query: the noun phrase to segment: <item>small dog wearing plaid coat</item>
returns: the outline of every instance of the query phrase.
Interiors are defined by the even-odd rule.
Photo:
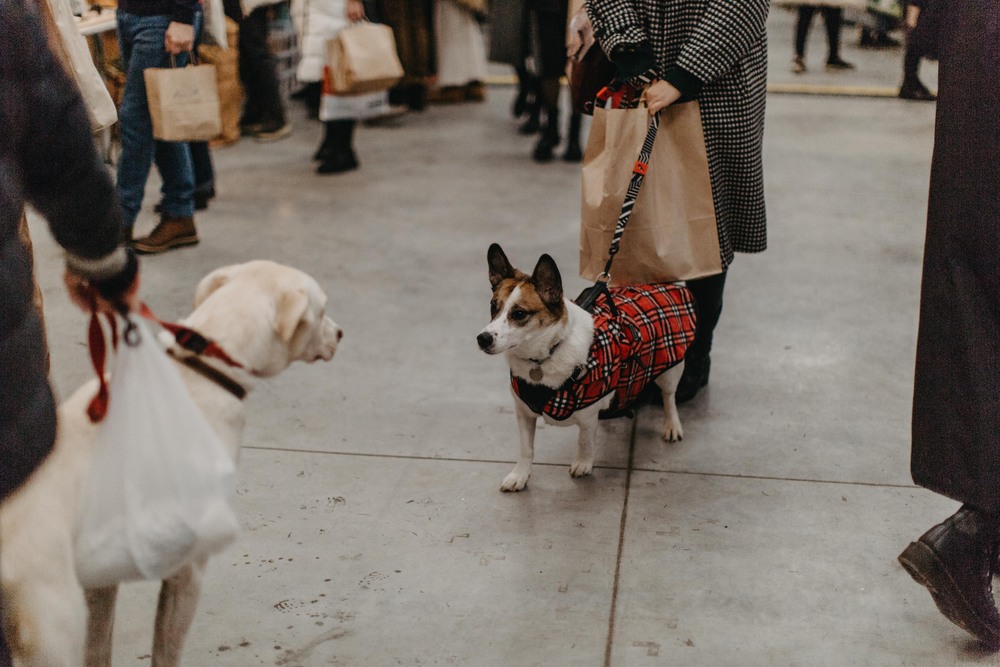
[[[597,299],[590,313],[564,297],[560,273],[551,256],[542,254],[530,276],[512,267],[500,246],[494,243],[486,253],[492,290],[491,321],[476,338],[480,349],[489,354],[505,353],[510,368],[511,384],[520,436],[520,451],[515,467],[501,482],[501,491],[521,491],[527,484],[533,459],[535,426],[539,416],[552,425],[579,427],[578,453],[568,472],[575,478],[591,474],[595,457],[595,443],[599,418],[625,415],[643,390],[654,381],[662,392],[665,417],[663,436],[668,443],[682,440],[683,432],[673,397],[683,369],[683,356],[694,337],[694,303],[688,289],[672,284],[614,287]]]

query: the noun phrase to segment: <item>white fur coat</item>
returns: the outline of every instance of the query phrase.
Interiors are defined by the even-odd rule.
[[[303,83],[322,81],[324,66],[326,62],[326,42],[348,25],[347,15],[347,0],[291,0],[291,12],[297,35],[301,59],[296,72],[298,80]]]

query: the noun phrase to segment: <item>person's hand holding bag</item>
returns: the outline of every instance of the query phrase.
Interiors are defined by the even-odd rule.
[[[650,116],[676,102],[682,95],[681,91],[665,80],[656,80],[645,91],[645,98]]]

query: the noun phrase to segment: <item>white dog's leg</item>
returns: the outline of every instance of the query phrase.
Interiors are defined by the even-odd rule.
[[[112,663],[112,641],[116,600],[118,589],[117,585],[103,588],[86,590],[85,593],[89,615],[88,621],[86,655],[86,667],[110,667]]]
[[[515,467],[503,480],[501,486],[501,491],[520,491],[526,486],[530,473],[533,459],[535,430],[537,417],[520,404],[522,403],[515,398],[515,410],[517,418],[520,440],[520,451]]]
[[[176,667],[180,665],[184,642],[195,613],[207,560],[203,559],[183,567],[177,574],[162,582],[155,623],[154,641],[152,657],[152,667]]]
[[[591,416],[581,418],[579,424],[578,451],[576,459],[571,466],[569,472],[573,478],[590,475],[592,471],[595,457],[595,446],[598,428],[598,416],[596,412]]]
[[[86,627],[86,608],[82,592],[77,584],[66,586],[56,582],[39,583],[28,587],[4,591],[7,614],[3,624],[14,663],[20,667],[77,667],[83,659]]]
[[[683,372],[684,363],[683,361],[657,377],[655,382],[661,388],[665,420],[664,425],[663,438],[668,442],[675,442],[683,440],[683,432],[675,401],[675,392]]]

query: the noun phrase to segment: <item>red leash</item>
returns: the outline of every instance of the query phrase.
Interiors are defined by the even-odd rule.
[[[98,393],[91,399],[87,409],[87,415],[93,423],[100,422],[106,415],[109,399],[109,393],[105,370],[107,355],[105,335],[99,316],[96,299],[96,291],[91,291],[90,296],[90,308],[91,312],[88,330],[88,344],[91,360],[99,381]],[[233,359],[216,343],[194,330],[175,323],[159,319],[144,302],[140,302],[138,314],[143,317],[158,324],[164,329],[173,334],[178,345],[196,355],[218,359],[232,367],[244,369],[243,365]],[[138,343],[135,325],[128,319],[127,312],[122,312],[123,316],[127,322],[123,337],[127,345],[134,345]],[[110,338],[115,351],[118,345],[118,327],[115,317],[109,313],[105,313],[110,329]]]

